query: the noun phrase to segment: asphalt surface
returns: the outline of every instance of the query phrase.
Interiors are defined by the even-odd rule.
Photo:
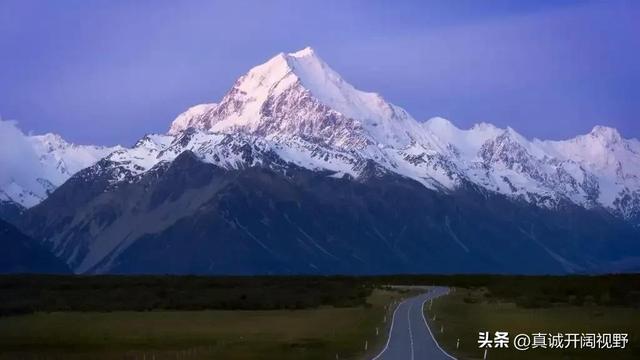
[[[433,299],[448,293],[448,288],[440,287],[436,287],[430,289],[427,293],[407,299],[400,303],[394,311],[392,321],[389,337],[385,346],[378,355],[371,360],[421,360],[425,359],[432,360],[455,360],[455,358],[444,351],[437,343],[431,331],[440,331],[440,329],[429,329],[426,319],[423,314],[423,305]]]

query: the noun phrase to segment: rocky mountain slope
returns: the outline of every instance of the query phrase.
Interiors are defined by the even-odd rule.
[[[5,273],[70,273],[69,268],[60,260],[51,254],[50,250],[46,248],[43,244],[26,236],[13,226],[0,219],[0,247],[2,251],[0,258],[0,274]]]
[[[33,235],[47,239],[47,244],[78,273],[167,273],[234,274],[454,272],[547,273],[594,272],[637,269],[640,258],[639,232],[627,223],[607,213],[588,210],[567,202],[552,210],[509,199],[469,184],[449,193],[431,190],[419,183],[368,163],[358,180],[334,177],[330,171],[313,171],[290,164],[249,147],[238,147],[238,155],[259,165],[228,169],[205,162],[191,151],[183,152],[170,162],[166,162],[128,181],[113,183],[112,163],[103,161],[71,178],[42,203],[27,212],[25,228],[31,229]]]
[[[445,119],[435,118],[420,124],[404,110],[387,102],[378,94],[359,91],[347,83],[308,47],[295,53],[278,55],[264,64],[252,69],[238,80],[220,103],[199,105],[188,110],[173,122],[168,134],[177,135],[184,129],[193,128],[208,132],[228,134],[248,134],[278,145],[282,158],[311,169],[320,168],[349,174],[357,177],[359,164],[364,160],[372,160],[389,170],[414,179],[433,189],[455,190],[464,179],[493,191],[548,207],[555,207],[562,198],[587,208],[602,207],[621,217],[637,222],[640,214],[640,140],[623,139],[615,129],[598,126],[589,134],[564,141],[528,140],[511,128],[501,129],[489,124],[479,124],[468,130],[461,130]]]
[[[167,134],[146,135],[131,148],[118,148],[95,164],[75,174],[40,204],[30,209],[20,224],[25,231],[46,241],[77,272],[284,273],[307,272],[485,271],[506,272],[587,272],[635,269],[640,261],[640,141],[622,138],[614,128],[596,127],[591,133],[564,141],[528,140],[511,128],[503,129],[484,123],[463,131],[441,117],[419,123],[404,110],[385,101],[379,94],[357,91],[308,48],[295,53],[280,54],[240,77],[220,102],[195,106],[176,118]]]

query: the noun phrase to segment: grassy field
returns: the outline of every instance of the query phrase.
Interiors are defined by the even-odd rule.
[[[628,332],[630,336],[629,349],[610,353],[596,352],[567,353],[557,350],[516,353],[492,350],[488,359],[600,359],[608,357],[618,359],[640,359],[640,275],[568,276],[440,275],[398,275],[371,277],[319,276],[228,277],[182,276],[76,276],[0,275],[0,359],[245,359],[336,359],[370,358],[383,346],[390,321],[390,304],[402,297],[411,296],[411,290],[390,289],[385,285],[445,285],[460,288],[457,292],[434,303],[433,310],[437,312],[436,335],[441,336],[443,345],[455,352],[455,341],[460,337],[461,345],[458,353],[461,359],[477,359],[482,356],[477,347],[478,331],[541,332]],[[438,335],[439,325],[445,325],[445,332]]]
[[[624,306],[603,306],[592,303],[584,303],[580,305],[572,305],[570,300],[564,303],[550,304],[543,307],[527,307],[519,305],[509,299],[501,299],[489,294],[485,288],[475,289],[458,289],[448,296],[435,300],[430,311],[425,305],[426,314],[432,319],[435,313],[434,332],[443,348],[460,359],[482,359],[484,349],[480,350],[477,343],[479,331],[508,331],[511,338],[518,333],[584,333],[629,333],[629,342],[625,350],[577,350],[539,349],[524,351],[518,351],[514,349],[489,349],[487,359],[603,359],[640,359],[640,308]],[[460,348],[456,350],[456,340],[460,338]],[[440,333],[440,325],[444,326],[444,332]]]
[[[142,312],[120,311],[103,313],[93,312],[64,312],[40,313],[0,318],[0,359],[186,359],[335,359],[336,352],[341,360],[360,358],[364,353],[364,342],[368,340],[370,351],[384,341],[384,317],[387,311],[387,305],[400,297],[400,292],[375,289],[367,299],[367,305],[341,308],[327,307],[297,310],[265,310],[255,311],[233,310],[177,311],[156,311]],[[379,336],[375,335],[375,327],[379,327]]]

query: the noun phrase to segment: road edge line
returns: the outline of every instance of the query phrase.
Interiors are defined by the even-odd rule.
[[[424,314],[424,306],[426,303],[428,299],[426,299],[422,302],[421,309],[422,317],[425,324],[437,348],[445,355],[451,359],[455,360],[459,360],[454,357],[448,353],[440,346],[438,342],[435,338],[432,332]],[[447,288],[447,295],[449,294],[449,290]]]
[[[397,305],[394,311],[392,316],[392,320],[387,339],[387,341],[383,349],[374,357],[370,360],[375,360],[377,359],[388,349],[395,322],[395,320],[396,314],[401,305],[409,299],[405,299]]]

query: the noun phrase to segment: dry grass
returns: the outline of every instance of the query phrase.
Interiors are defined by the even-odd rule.
[[[393,291],[375,290],[368,299],[369,306],[342,308],[323,307],[318,309],[250,311],[169,311],[94,313],[70,312],[40,313],[29,315],[0,318],[0,359],[18,358],[35,359],[113,359],[117,358],[142,359],[319,359],[335,358],[337,352],[341,359],[359,358],[364,353],[363,344],[366,339],[372,347],[385,336],[383,330],[376,338],[375,327],[383,327],[382,321],[388,304],[401,295]]]

